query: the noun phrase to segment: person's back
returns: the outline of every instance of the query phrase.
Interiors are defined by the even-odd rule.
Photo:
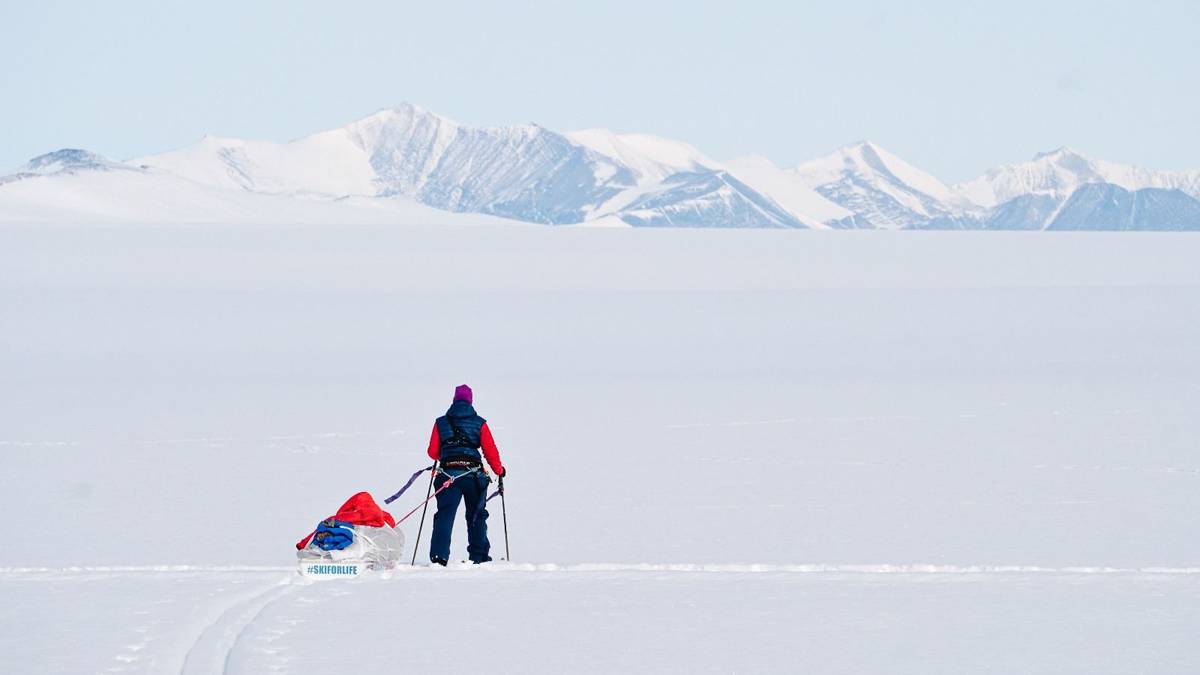
[[[473,391],[465,384],[456,388],[454,399],[446,414],[435,420],[428,449],[429,457],[438,461],[439,469],[435,484],[439,491],[437,495],[438,508],[433,520],[433,530],[430,552],[431,562],[444,565],[448,562],[453,522],[460,501],[464,501],[468,532],[468,556],[475,564],[490,561],[490,544],[487,537],[486,491],[491,480],[482,464],[484,460],[498,476],[505,476],[506,472],[486,420],[478,415],[473,406]],[[450,486],[442,489],[448,481]]]

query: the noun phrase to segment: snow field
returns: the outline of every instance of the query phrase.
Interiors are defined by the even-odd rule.
[[[231,673],[337,672],[350,667],[371,671],[435,671],[465,657],[499,673],[729,672],[926,673],[1001,672],[1044,673],[1186,673],[1200,666],[1190,630],[1200,618],[1200,577],[1196,573],[914,572],[687,571],[582,565],[572,570],[498,564],[492,568],[407,569],[354,581],[305,582],[289,572],[207,571],[4,572],[0,577],[5,625],[54,625],[54,631],[30,633],[7,646],[8,663],[38,663],[42,672],[161,673]]]
[[[365,669],[432,669],[466,649],[503,672],[1194,672],[1199,515],[1196,404],[1200,399],[1200,240],[1187,235],[1126,235],[648,231],[498,227],[6,227],[0,233],[0,508],[54,524],[55,539],[0,549],[0,605],[5,649],[26,672],[307,672],[336,668],[330,637],[360,635],[353,657]],[[454,384],[469,382],[511,468],[507,509],[516,564],[489,569],[411,570],[348,585],[295,583],[292,544],[358,489],[388,496],[420,465],[432,418],[444,411]],[[497,504],[490,521],[494,555],[502,551]],[[453,554],[465,546],[459,522]],[[442,614],[462,627],[446,633]]]

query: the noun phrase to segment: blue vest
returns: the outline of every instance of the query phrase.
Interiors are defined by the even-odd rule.
[[[451,405],[446,414],[436,420],[439,438],[440,461],[444,462],[455,459],[467,459],[482,462],[480,450],[481,444],[481,428],[487,421],[476,413],[472,405],[463,401],[456,401]]]

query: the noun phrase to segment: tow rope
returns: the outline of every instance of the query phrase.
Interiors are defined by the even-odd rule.
[[[385,504],[390,504],[404,494],[415,481],[423,472],[433,470],[434,464],[421,469],[414,473],[401,489],[391,496],[385,499]]]
[[[479,470],[481,467],[475,467],[464,473],[457,476],[452,476],[446,473],[448,480],[440,487],[404,516],[396,521],[396,526],[398,526],[429,501],[452,485],[455,480],[468,476]],[[409,481],[409,486],[417,476],[427,469],[423,469],[415,474]],[[400,492],[402,493],[408,486],[407,484]]]
[[[403,487],[394,494],[384,500],[386,504],[390,504],[402,496],[413,484],[422,473],[433,470],[436,465],[432,465],[420,469],[412,474]],[[480,468],[477,467],[456,477],[444,471],[438,472],[450,478],[445,484],[424,501],[417,505],[417,509],[447,487],[457,478],[476,472]],[[502,488],[494,491],[485,499],[484,506],[493,499],[502,494]],[[471,521],[472,525],[486,509],[480,507]],[[416,510],[415,508],[397,522],[397,526],[410,516]]]

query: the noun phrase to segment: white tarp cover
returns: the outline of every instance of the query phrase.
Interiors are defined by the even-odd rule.
[[[345,548],[338,550],[324,551],[311,542],[304,548],[297,551],[297,557],[301,563],[321,559],[336,562],[361,562],[374,569],[389,569],[395,567],[403,554],[404,538],[401,530],[386,526],[378,527],[354,525],[354,542]]]

